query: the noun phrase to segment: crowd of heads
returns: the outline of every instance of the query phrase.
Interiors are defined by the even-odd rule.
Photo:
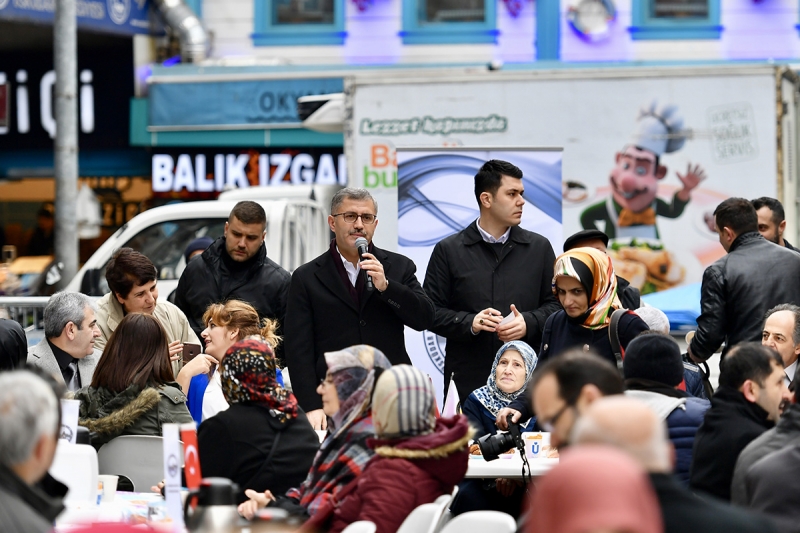
[[[685,385],[686,366],[678,344],[669,335],[669,322],[659,309],[644,307],[636,311],[651,328],[628,343],[623,364],[619,369],[587,348],[557,354],[539,365],[536,351],[523,341],[506,342],[497,353],[485,386],[475,391],[477,398],[494,416],[528,392],[538,428],[549,433],[552,446],[572,449],[541,482],[531,501],[529,531],[612,531],[661,532],[663,516],[648,475],[673,473],[675,462],[667,424],[649,405],[625,393],[639,386],[676,390]],[[372,346],[358,345],[324,353],[327,373],[316,388],[330,428],[307,479],[294,494],[310,512],[320,504],[319,495],[361,470],[370,454],[354,456],[338,443],[347,432],[368,432],[383,440],[404,439],[433,433],[438,418],[434,387],[428,376],[410,365],[393,366],[382,352]],[[104,272],[112,295],[125,314],[109,338],[88,385],[119,393],[131,387],[166,386],[177,379],[170,361],[168,332],[153,314],[158,298],[158,269],[146,256],[128,247],[115,251]],[[217,361],[224,399],[230,404],[264,405],[281,424],[299,418],[297,398],[278,381],[280,363],[274,354],[281,341],[276,320],[261,318],[254,305],[232,299],[209,305],[202,316],[205,352]],[[768,421],[776,423],[790,400],[785,370],[800,357],[800,306],[782,303],[766,312],[761,342],[742,342],[730,348],[720,364],[719,391],[737,394],[763,411]],[[31,372],[0,373],[0,461],[28,483],[35,483],[47,472],[54,453],[60,426],[59,391]],[[608,236],[594,229],[570,236],[555,263],[551,289],[569,319],[590,329],[603,328],[620,304],[617,278],[607,253]],[[46,338],[78,360],[92,353],[98,333],[95,303],[83,294],[64,292],[53,295],[42,313]],[[715,208],[714,218],[719,240],[727,252],[744,233],[757,232],[779,245],[786,225],[783,207],[773,199],[728,198]],[[521,170],[506,161],[486,161],[475,177],[475,197],[486,222],[516,226],[521,218],[524,191]],[[354,253],[356,238],[372,239],[377,223],[377,202],[366,189],[345,188],[333,195],[328,223],[343,256]],[[227,257],[235,263],[247,263],[260,254],[267,228],[266,212],[257,202],[238,202],[226,223],[223,240]],[[213,243],[209,237],[186,248],[186,263]],[[354,462],[356,470],[330,468],[333,463]]]

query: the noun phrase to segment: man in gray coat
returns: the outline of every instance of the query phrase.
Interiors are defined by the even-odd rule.
[[[102,353],[94,348],[95,340],[101,333],[97,325],[94,304],[90,298],[80,293],[63,291],[52,296],[44,310],[45,339],[28,350],[28,364],[42,368],[64,383],[71,392],[91,384],[92,375]]]
[[[7,533],[45,533],[52,530],[54,521],[64,508],[60,500],[47,495],[37,484],[47,473],[52,463],[57,445],[59,425],[59,404],[52,388],[41,378],[25,370],[0,373],[0,531]]]

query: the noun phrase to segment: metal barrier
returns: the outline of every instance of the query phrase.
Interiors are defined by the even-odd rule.
[[[43,330],[43,311],[49,300],[49,296],[14,297],[4,296],[0,296],[0,317],[7,318],[17,321],[27,332],[31,332],[35,330]]]

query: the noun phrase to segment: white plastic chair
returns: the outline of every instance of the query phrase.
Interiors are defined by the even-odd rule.
[[[113,439],[101,447],[97,454],[100,474],[122,475],[130,479],[136,492],[146,492],[164,478],[163,439],[159,436],[121,436]],[[183,446],[181,442],[180,461],[183,465]]]
[[[452,495],[441,495],[435,502],[421,505],[413,510],[411,514],[406,518],[399,528],[397,533],[434,533],[438,527],[439,523],[443,516],[448,510]]]
[[[448,522],[441,531],[441,533],[485,533],[489,531],[492,533],[514,533],[517,528],[516,521],[508,514],[496,511],[472,511],[457,516]]]
[[[53,462],[49,470],[50,474],[56,479],[67,485],[69,490],[65,498],[65,503],[86,502],[97,503],[98,475],[98,454],[92,446],[80,444],[72,444],[65,440],[59,440],[57,446]]]
[[[454,517],[450,511],[450,508],[458,492],[458,485],[455,485],[451,494],[447,495],[443,495],[437,498],[436,502],[446,504],[438,521],[433,529],[432,533],[437,533]]]
[[[375,524],[370,521],[358,521],[350,524],[341,532],[344,533],[375,533],[377,528]]]
[[[414,509],[403,522],[396,533],[423,533],[428,532],[435,517],[438,521],[438,514],[437,514],[442,504],[432,503],[421,505]]]

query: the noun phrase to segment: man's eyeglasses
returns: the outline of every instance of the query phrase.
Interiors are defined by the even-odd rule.
[[[555,425],[556,425],[558,420],[564,413],[568,408],[573,406],[567,402],[549,421],[543,422],[539,421],[538,423],[544,432],[552,433]]]
[[[371,225],[376,221],[377,217],[376,215],[368,213],[360,214],[353,212],[346,212],[331,215],[334,217],[342,216],[345,222],[350,223],[355,223],[358,218],[361,218],[362,222],[367,225]]]

